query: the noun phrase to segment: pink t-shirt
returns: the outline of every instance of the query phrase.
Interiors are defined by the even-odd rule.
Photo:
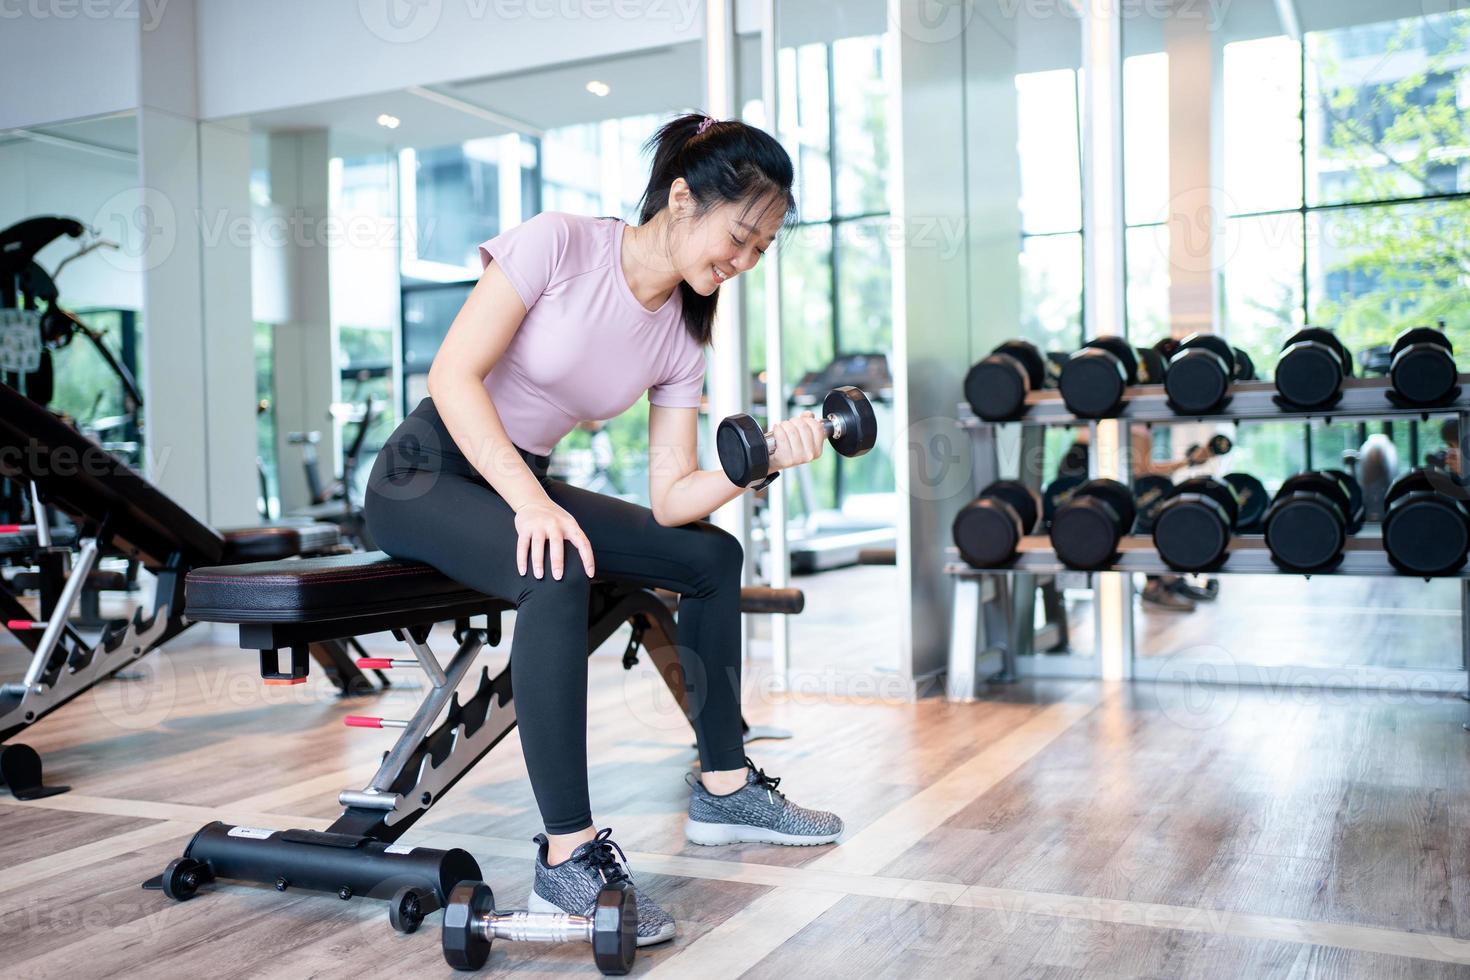
[[[544,456],[580,421],[609,419],[624,412],[647,390],[652,406],[699,407],[705,364],[704,351],[683,326],[680,290],[676,289],[657,311],[649,311],[637,301],[623,274],[620,260],[624,221],[545,211],[479,246],[483,268],[496,261],[528,309],[522,325],[484,382],[511,440],[522,449]]]

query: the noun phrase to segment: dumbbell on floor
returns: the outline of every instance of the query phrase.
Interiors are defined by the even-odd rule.
[[[723,469],[729,479],[738,486],[748,486],[769,476],[770,456],[776,450],[774,434],[762,431],[751,415],[739,414],[725,418],[719,425],[716,438],[717,450]],[[852,386],[844,386],[830,391],[822,403],[823,428],[834,449],[843,456],[856,457],[866,453],[875,445],[876,433],[875,416],[870,402],[861,390]]]
[[[1309,573],[1332,570],[1339,562],[1348,536],[1356,532],[1349,489],[1336,475],[1322,470],[1296,474],[1284,482],[1267,510],[1264,520],[1265,539],[1275,565],[1287,571]]]
[[[1160,508],[1153,527],[1153,540],[1161,559],[1174,570],[1187,573],[1214,571],[1226,561],[1230,541],[1239,517],[1239,501],[1230,485],[1212,478],[1202,477],[1187,480],[1175,486]]]
[[[1220,411],[1228,401],[1232,382],[1254,379],[1254,367],[1248,356],[1228,344],[1223,338],[1213,334],[1195,333],[1183,339],[1168,358],[1168,366],[1163,381],[1169,406],[1179,415],[1201,415]]]
[[[1284,345],[1275,369],[1275,383],[1278,393],[1277,402],[1286,408],[1307,409],[1329,407],[1338,401],[1343,380],[1353,375],[1353,363],[1351,355],[1339,339],[1330,331],[1323,328],[1305,328],[1294,334]]]
[[[969,405],[978,417],[988,421],[1005,421],[1017,419],[1025,413],[1025,397],[1030,391],[1042,389],[1046,375],[1046,362],[1037,347],[1029,342],[1017,339],[1008,341],[995,348],[989,355],[971,367],[964,381],[964,392]]]
[[[1135,504],[1128,488],[1117,481],[1109,479],[1093,479],[1079,486],[1069,499],[1057,509],[1050,528],[1050,538],[1057,557],[1068,567],[1081,570],[1096,570],[1104,568],[1117,559],[1119,540],[1132,529],[1136,516]]]
[[[1470,511],[1463,495],[1467,492],[1447,473],[1416,469],[1397,479],[1387,492],[1382,534],[1384,548],[1390,561],[1400,572],[1427,577],[1451,574],[1465,565],[1470,545]]]
[[[623,880],[606,883],[598,894],[592,915],[525,912],[496,912],[492,890],[483,882],[461,882],[451,891],[443,919],[442,948],[446,962],[457,970],[479,970],[489,958],[493,939],[546,942],[586,941],[592,945],[595,963],[605,975],[625,975],[630,971],[636,955],[637,911],[635,891],[630,881]]]
[[[1036,493],[1019,481],[1001,480],[988,485],[978,497],[960,510],[952,525],[953,540],[961,555],[967,563],[976,568],[993,568],[1007,564],[1015,559],[1021,538],[1035,530],[1040,511],[1040,501]]]

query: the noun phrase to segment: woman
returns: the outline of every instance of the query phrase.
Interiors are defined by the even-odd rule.
[[[679,640],[700,757],[700,779],[692,779],[686,835],[691,842],[813,844],[834,842],[843,828],[836,815],[796,807],[744,756],[740,708],[740,585],[743,557],[739,540],[701,519],[745,491],[719,472],[697,469],[697,415],[719,284],[753,267],[794,212],[792,162],[772,136],[742,123],[687,114],[668,123],[649,141],[655,154],[638,224],[546,212],[480,246],[483,274],[451,326],[430,370],[428,395],[390,438],[373,467],[365,515],[377,544],[394,556],[426,562],[467,586],[517,603],[511,662],[518,722],[528,772],[546,832],[539,836],[532,910],[587,913],[603,881],[628,873],[608,828],[599,832],[590,814],[586,760],[587,620],[590,578],[600,576],[672,589],[680,594]],[[554,444],[581,420],[615,417],[648,391],[651,510],[545,477]],[[809,412],[777,424],[772,473],[818,458],[826,441],[820,421]],[[639,893],[639,946],[673,938],[674,920],[646,896]]]

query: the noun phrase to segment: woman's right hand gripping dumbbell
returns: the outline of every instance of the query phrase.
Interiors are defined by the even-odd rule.
[[[570,544],[579,552],[587,575],[591,579],[595,574],[595,564],[592,546],[575,519],[565,510],[547,498],[544,502],[529,504],[516,511],[514,524],[518,535],[516,554],[518,573],[524,576],[529,565],[536,578],[543,578],[548,548],[550,553],[550,566],[553,579],[559,580],[563,577],[565,545]]]
[[[821,455],[828,438],[821,421],[812,412],[808,411],[796,416],[779,422],[769,431],[775,440],[775,451],[770,455],[769,472],[775,472],[813,461]]]

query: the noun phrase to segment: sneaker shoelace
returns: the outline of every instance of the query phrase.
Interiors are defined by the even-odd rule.
[[[580,846],[578,850],[585,849],[585,858],[589,866],[599,874],[604,884],[621,880],[631,880],[627,870],[626,856],[617,843],[611,840],[611,828],[603,828],[592,840]]]
[[[766,790],[769,803],[774,804],[776,797],[780,797],[784,802],[785,796],[776,790],[782,778],[778,777],[770,777],[762,770],[756,767],[750,758],[746,756],[745,761],[748,768],[753,772],[755,784]]]

